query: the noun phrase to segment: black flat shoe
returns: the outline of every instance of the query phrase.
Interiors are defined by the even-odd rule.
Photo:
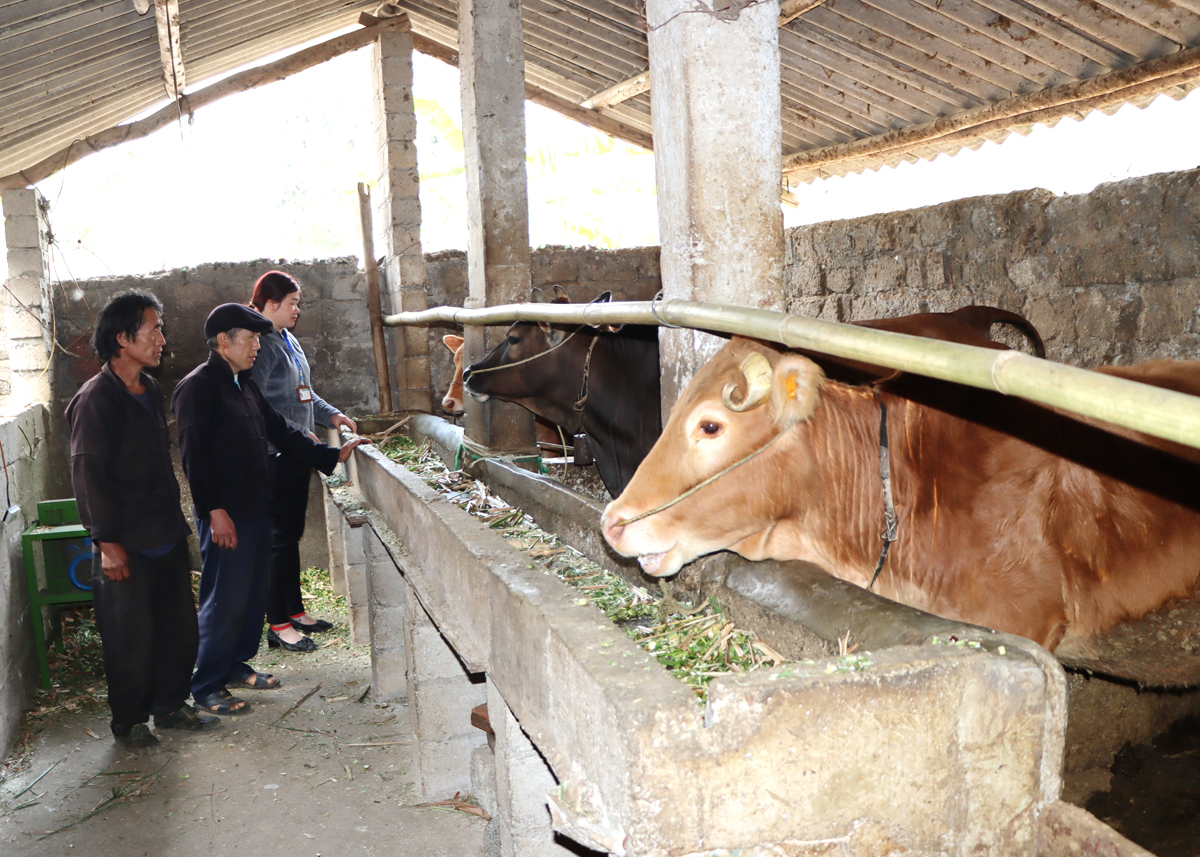
[[[304,637],[298,643],[291,643],[281,639],[274,629],[268,628],[267,635],[267,640],[269,648],[282,648],[288,651],[301,652],[315,651],[317,647],[316,643],[308,637]]]
[[[289,619],[293,628],[302,633],[308,634],[326,632],[332,630],[334,625],[324,620],[317,620],[312,624],[305,624],[296,619]]]

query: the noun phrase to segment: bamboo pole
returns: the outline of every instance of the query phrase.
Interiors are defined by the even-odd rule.
[[[366,184],[359,182],[358,187],[360,214],[364,251],[364,267],[367,284],[367,299],[381,413],[392,413],[392,402],[390,388],[390,378],[381,305],[381,298],[377,264],[374,255],[372,217],[370,207],[370,194]]]
[[[666,300],[659,302],[620,302],[596,304],[518,304],[477,309],[446,307],[386,316],[382,323],[393,326],[442,322],[483,325],[523,321],[589,325],[612,324],[671,325],[746,336],[937,378],[1018,397],[1200,449],[1200,398],[1053,362],[1016,351],[1000,351],[775,312],[688,301]]]
[[[31,186],[89,155],[120,144],[145,137],[173,122],[179,117],[228,96],[277,81],[373,42],[380,33],[386,31],[407,32],[410,28],[408,17],[404,16],[382,20],[378,23],[326,41],[268,64],[239,73],[173,101],[144,119],[110,128],[76,141],[32,166],[0,178],[0,189],[17,188]]]

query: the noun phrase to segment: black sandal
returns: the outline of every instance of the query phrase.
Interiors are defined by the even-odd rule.
[[[231,694],[228,690],[223,688],[203,699],[195,698],[197,705],[208,712],[223,715],[236,715],[247,714],[252,710],[249,703]],[[240,703],[241,707],[235,707]]]
[[[236,685],[250,689],[263,690],[277,689],[282,687],[281,681],[272,676],[274,675],[255,672],[251,674],[254,678],[250,682],[250,676],[247,676],[234,682]]]

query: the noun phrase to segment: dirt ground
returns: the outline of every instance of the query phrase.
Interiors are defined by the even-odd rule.
[[[485,818],[449,808],[420,807],[414,789],[409,709],[402,703],[376,703],[371,696],[369,650],[347,644],[343,616],[318,612],[314,614],[340,624],[334,635],[317,635],[323,647],[313,654],[269,651],[264,644],[255,666],[280,678],[285,686],[277,690],[244,692],[254,711],[244,716],[222,718],[219,727],[199,733],[158,731],[161,744],[156,755],[133,756],[111,741],[106,707],[56,705],[50,714],[27,721],[25,736],[0,770],[0,853],[8,857],[43,857],[81,854],[98,857],[182,857],[238,853],[340,857],[377,854],[464,857],[483,854]]]

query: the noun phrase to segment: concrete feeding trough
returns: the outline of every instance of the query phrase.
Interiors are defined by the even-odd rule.
[[[757,564],[753,574],[732,563],[721,574],[731,610],[793,628],[809,605],[830,599],[844,601],[845,626],[870,654],[865,669],[849,669],[837,656],[713,680],[703,708],[691,692],[578,594],[410,473],[374,451],[359,450],[351,469],[352,498],[367,510],[377,548],[366,550],[373,610],[401,575],[409,588],[405,608],[409,698],[417,726],[418,764],[427,799],[458,786],[449,768],[469,769],[486,739],[468,726],[471,707],[486,699],[496,731],[496,769],[476,766],[476,777],[495,776],[495,793],[486,797],[499,821],[504,854],[566,853],[552,838],[552,830],[598,852],[661,857],[738,851],[744,854],[1052,854],[1069,843],[1104,842],[1127,853],[1144,853],[1083,811],[1059,802],[1068,692],[1062,668],[1047,652],[1026,640],[953,623],[893,604],[881,612],[861,599],[873,597],[799,564]],[[460,690],[433,703],[440,679],[420,661],[428,656],[417,627],[426,617],[459,661]],[[525,510],[552,530],[556,490],[540,483],[528,496],[543,498],[545,508]],[[413,426],[428,436],[456,431],[423,416]],[[371,639],[382,650],[390,633],[373,614]],[[979,646],[929,645],[934,638],[979,642]],[[785,633],[758,629],[773,645]],[[804,632],[829,640],[832,627]],[[450,697],[462,710],[448,714]]]

